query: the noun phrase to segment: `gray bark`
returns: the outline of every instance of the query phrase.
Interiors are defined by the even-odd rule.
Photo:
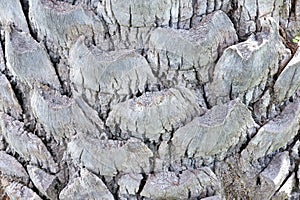
[[[233,199],[300,199],[300,154],[300,50],[295,38],[300,35],[300,0],[149,0],[0,0],[0,199],[104,199],[139,200],[162,199],[197,199],[210,200]]]

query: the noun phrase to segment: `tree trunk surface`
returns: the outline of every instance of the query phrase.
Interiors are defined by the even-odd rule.
[[[299,155],[300,121],[300,51],[298,47],[300,36],[300,0],[290,0],[94,0],[0,0],[0,199],[16,199],[27,200],[46,199],[50,200],[99,199],[113,200],[188,199],[218,200],[247,199],[259,200],[270,199],[300,199],[300,159]]]

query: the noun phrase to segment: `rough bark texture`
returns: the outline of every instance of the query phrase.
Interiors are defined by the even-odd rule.
[[[238,199],[300,199],[300,158],[299,152],[300,124],[300,50],[294,38],[300,34],[300,0],[294,0],[136,0],[0,0],[0,199],[109,199],[133,200],[166,199],[201,199],[205,200]]]

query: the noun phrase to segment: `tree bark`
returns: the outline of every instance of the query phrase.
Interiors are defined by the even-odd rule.
[[[300,0],[155,0],[151,1],[135,0],[0,0],[0,199],[128,199],[135,200],[162,199],[200,199],[207,200],[230,199],[300,199],[299,181],[300,93],[300,51],[297,44],[300,33]]]

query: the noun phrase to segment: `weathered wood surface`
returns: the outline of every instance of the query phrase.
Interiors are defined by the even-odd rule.
[[[300,199],[299,139],[300,135],[300,51],[294,38],[300,35],[300,1],[296,0],[152,0],[0,0],[0,199],[105,199],[138,200],[161,199],[198,199],[209,200],[232,199]]]

